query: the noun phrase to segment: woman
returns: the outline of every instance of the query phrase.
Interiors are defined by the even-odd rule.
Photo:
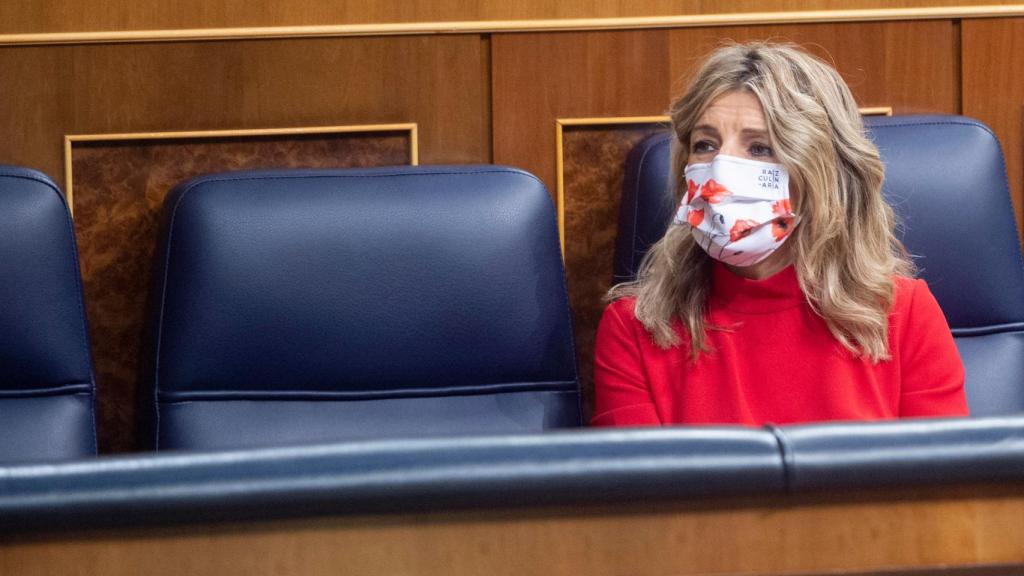
[[[649,250],[635,282],[614,286],[598,331],[595,368],[595,425],[646,425],[688,423],[760,424],[967,414],[963,368],[943,314],[923,281],[912,279],[913,265],[893,233],[894,215],[881,196],[883,169],[876,147],[865,137],[859,112],[847,86],[833,68],[793,46],[754,43],[724,47],[711,54],[684,95],[672,106],[675,178],[681,207],[663,239]]]

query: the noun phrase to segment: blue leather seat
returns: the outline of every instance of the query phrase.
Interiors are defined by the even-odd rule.
[[[344,170],[300,170],[230,173],[202,177],[178,186],[165,202],[163,244],[157,253],[158,276],[154,325],[155,361],[151,378],[155,400],[151,430],[160,449],[210,449],[350,439],[472,433],[530,432],[580,425],[579,396],[567,300],[553,207],[544,186],[533,175],[492,165]]]
[[[884,193],[896,211],[902,225],[898,231],[948,319],[967,372],[966,390],[972,416],[1001,415],[1024,412],[1024,271],[1000,145],[991,130],[976,120],[957,116],[867,117],[868,133],[877,145],[887,169]],[[614,267],[616,281],[631,280],[648,247],[663,235],[674,213],[675,202],[668,180],[670,134],[658,134],[640,143],[628,157]]]
[[[62,194],[52,180],[37,171],[0,165],[0,462],[59,460],[95,455],[94,379],[84,311],[76,245],[71,220]]]

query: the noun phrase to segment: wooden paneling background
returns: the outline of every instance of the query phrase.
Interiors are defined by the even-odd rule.
[[[225,525],[184,526],[159,530],[121,530],[88,534],[60,533],[45,538],[14,540],[0,547],[0,573],[13,575],[112,576],[199,574],[277,576],[283,574],[320,575],[354,575],[409,574],[455,576],[583,575],[854,576],[1019,576],[1024,568],[1024,533],[1019,528],[1024,512],[1024,500],[1018,484],[995,490],[983,486],[951,487],[942,490],[886,491],[777,498],[718,499],[683,502],[640,502],[618,505],[427,513],[412,510],[401,514],[313,520],[243,522]]]
[[[635,17],[729,13],[854,9],[876,9],[1014,5],[1012,0],[636,0],[628,2],[613,0],[577,0],[558,2],[547,0],[379,0],[374,2],[305,0],[179,0],[175,2],[139,2],[135,0],[49,0],[33,2],[0,2],[0,34],[53,32],[244,27],[468,21]]]
[[[977,118],[990,126],[1002,143],[1019,232],[1024,229],[1022,214],[1024,207],[1024,18],[973,22],[965,21],[962,25],[963,114]]]
[[[87,43],[0,46],[0,162],[36,167],[63,181],[62,140],[68,134],[254,129],[417,122],[421,164],[494,162],[519,166],[537,174],[555,194],[556,181],[555,133],[557,119],[662,115],[702,56],[725,40],[773,39],[797,42],[837,65],[863,107],[890,106],[895,113],[966,113],[990,123],[1003,142],[1018,220],[1021,216],[1024,181],[1024,17],[965,18],[937,15],[933,19],[589,31],[437,34],[325,38],[227,39],[214,41]],[[352,2],[204,0],[144,4],[122,0],[54,0],[0,3],[0,34],[167,30],[193,28],[408,23],[563,18],[604,18],[721,13],[993,5],[1001,2],[841,0],[697,1],[642,0],[630,3],[593,0],[571,2],[470,0],[356,3]],[[599,126],[567,132],[565,154],[566,254],[583,381],[589,388],[593,333],[601,306],[599,298],[610,282],[610,247],[622,176],[622,158],[610,158],[628,148],[643,127]],[[131,397],[100,377],[102,450],[130,450],[131,437],[122,432],[126,418],[109,416]],[[102,249],[83,250],[83,270],[97,269]],[[119,238],[118,242],[152,242],[152,238]],[[143,277],[147,265],[136,261],[133,268]],[[136,277],[133,285],[143,286],[149,279]]]
[[[490,156],[489,40],[476,35],[436,37],[346,38],[0,48],[0,134],[0,161],[31,166],[62,179],[62,141],[64,134],[87,134],[299,127],[416,122],[419,126],[422,163],[487,162]]]

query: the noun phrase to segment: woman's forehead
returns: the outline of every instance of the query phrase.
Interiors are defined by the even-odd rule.
[[[694,131],[703,130],[747,132],[767,132],[767,126],[761,103],[754,94],[748,91],[730,91],[712,100],[704,110],[695,124]]]

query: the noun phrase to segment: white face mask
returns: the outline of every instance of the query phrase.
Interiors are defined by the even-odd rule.
[[[685,169],[687,189],[675,219],[676,223],[690,225],[695,240],[711,257],[732,265],[743,267],[755,264],[766,258],[782,245],[796,224],[797,219],[790,206],[788,173],[782,165],[745,159],[719,154],[709,163],[692,164]]]

